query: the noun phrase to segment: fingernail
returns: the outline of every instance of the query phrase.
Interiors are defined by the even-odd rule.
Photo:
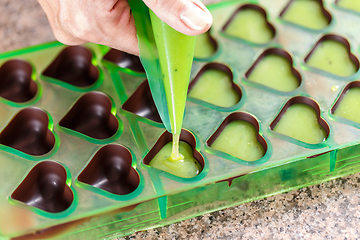
[[[182,10],[180,15],[180,19],[190,28],[194,30],[201,30],[212,24],[212,17],[210,13],[204,5],[199,1],[194,1],[188,0],[190,1],[187,1]]]

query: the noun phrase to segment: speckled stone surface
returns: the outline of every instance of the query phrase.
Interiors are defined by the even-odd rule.
[[[351,176],[342,178],[318,185],[244,204],[163,227],[137,233],[122,239],[360,239],[360,191],[360,182],[359,173]],[[7,51],[55,40],[45,15],[36,0],[17,1],[13,0],[0,0],[0,52]]]

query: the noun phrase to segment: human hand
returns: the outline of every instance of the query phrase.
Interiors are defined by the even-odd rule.
[[[138,55],[139,51],[137,43],[136,30],[133,16],[127,0],[98,0],[94,1],[88,0],[38,0],[46,14],[57,40],[67,45],[79,45],[87,42],[91,42],[104,45],[133,54]],[[206,32],[210,27],[212,23],[212,18],[210,13],[202,3],[198,0],[143,0],[148,7],[161,19],[176,30],[188,35],[197,35]]]

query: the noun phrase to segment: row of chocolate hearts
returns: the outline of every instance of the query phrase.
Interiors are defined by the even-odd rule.
[[[49,129],[49,117],[44,111],[38,108],[30,107],[18,112],[0,134],[0,143],[30,155],[37,156],[43,155],[51,151],[55,144],[55,139],[54,135]],[[91,92],[82,95],[58,124],[62,127],[70,129],[96,139],[106,139],[114,135],[117,131],[119,127],[119,120],[111,113],[112,105],[111,101],[108,96],[100,92]]]
[[[266,11],[258,5],[252,4],[245,4],[237,8],[222,28],[221,30],[223,34],[233,37],[239,38],[253,43],[260,44],[268,43],[275,35],[275,29],[268,19]],[[321,30],[329,26],[332,21],[332,16],[325,8],[322,0],[305,1],[299,0],[290,0],[279,14],[280,19],[307,28],[314,30]],[[351,0],[336,0],[336,4],[341,7],[348,8],[352,6],[355,11],[359,11],[359,8],[355,1],[351,4]]]
[[[81,46],[72,46],[64,49],[60,53],[50,65],[42,73],[45,78],[48,77],[58,81],[67,83],[80,88],[85,88],[91,86],[98,80],[99,74],[98,68],[92,64],[92,54],[89,49]],[[0,97],[4,98],[11,101],[19,103],[26,102],[34,98],[38,91],[38,87],[34,79],[32,66],[28,62],[17,59],[6,61],[0,68]],[[140,72],[145,72],[138,57],[117,50],[111,49],[104,57],[105,60],[110,61],[123,68],[128,68]]]
[[[264,51],[249,69],[245,75],[246,79],[282,92],[287,92],[292,91],[299,87],[302,81],[301,76],[293,66],[293,60],[289,53],[280,48],[272,48]],[[336,35],[325,35],[318,42],[305,59],[305,62],[311,66],[324,70],[336,75],[345,76],[350,76],[357,72],[359,68],[359,62],[355,55],[350,52],[350,45],[346,39]],[[90,51],[83,47],[69,47],[63,50],[53,63],[44,71],[43,75],[81,87],[90,85],[94,83],[98,76],[98,70],[95,66],[91,64],[91,58]],[[36,94],[37,90],[37,86],[32,77],[32,68],[28,63],[20,60],[10,60],[1,66],[0,71],[0,96],[11,101],[18,102],[25,102],[31,100]],[[208,64],[199,72],[190,85],[190,90],[194,85],[208,71],[219,70],[225,73],[224,77],[231,81],[226,85],[218,81],[224,78],[220,76],[218,80],[214,79],[212,83],[200,84],[200,87],[194,87],[200,90],[193,94],[190,92],[190,96],[197,98],[205,98],[204,100],[222,107],[229,107],[235,105],[241,97],[241,91],[237,85],[232,83],[232,72],[228,67],[217,64]],[[211,89],[222,90],[228,94],[232,93],[237,101],[233,100],[229,100],[230,102],[219,103],[220,98],[215,99],[210,97]],[[119,56],[125,53],[115,50],[111,50],[105,57],[114,61],[114,57],[108,56]],[[209,86],[214,84],[218,86],[209,88]],[[125,65],[122,67],[130,67],[130,65]],[[128,57],[124,56],[123,61]],[[87,54],[88,58],[83,57]],[[347,55],[348,59],[344,61]],[[221,93],[216,96],[222,96]],[[213,71],[210,75],[214,75]],[[136,61],[139,61],[136,56]]]
[[[69,208],[75,198],[72,190],[67,183],[67,173],[64,167],[59,163],[51,161],[43,161],[34,166],[21,183],[12,194],[11,198],[29,205],[51,213],[56,213],[61,212]],[[131,193],[138,187],[140,180],[138,172],[131,166],[132,162],[132,157],[130,151],[123,146],[113,144],[104,146],[98,150],[89,163],[79,175],[77,179],[81,182],[117,195],[125,195]]]

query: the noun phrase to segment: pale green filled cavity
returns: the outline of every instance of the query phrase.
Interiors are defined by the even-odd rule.
[[[334,113],[334,115],[341,117],[360,123],[360,88],[350,88],[346,93],[339,104]]]
[[[356,73],[357,69],[356,65],[353,63],[349,57],[349,54],[345,46],[339,42],[332,40],[326,40],[319,43],[307,61],[307,64],[314,67],[331,73],[336,75],[345,77],[350,76]]]
[[[292,72],[292,67],[290,63],[287,59],[283,57],[278,55],[273,54],[266,56],[257,64],[248,77],[248,79],[252,81],[269,87],[280,91],[287,92],[295,90],[300,84],[299,80],[295,76]]]
[[[325,28],[329,25],[329,21],[325,16],[323,12],[323,8],[319,2],[314,0],[296,0],[298,1],[293,1],[281,17],[285,20],[311,29],[317,30]]]
[[[242,120],[236,120],[229,123],[223,130],[210,147],[229,154],[240,159],[247,161],[254,161],[258,160],[264,156],[265,152],[263,146],[258,142],[257,137],[258,134],[254,126],[250,123],[246,121]]]
[[[247,41],[259,44],[263,44],[269,42],[273,37],[273,31],[269,28],[268,23],[266,19],[262,13],[256,10],[252,9],[246,9],[244,10],[240,10],[225,29],[225,33],[232,36],[247,40]]]
[[[310,105],[298,103],[290,106],[277,124],[274,128],[274,131],[291,137],[306,143],[313,144],[317,144],[323,142],[326,138],[326,133],[323,128],[319,125],[316,112]]]
[[[356,11],[360,13],[360,1],[358,0],[339,0],[337,3],[337,5],[343,8],[344,8]]]
[[[233,106],[239,102],[240,98],[237,92],[233,89],[232,84],[232,80],[229,75],[225,72],[217,69],[209,69],[204,72],[197,81],[194,85],[190,91],[188,96],[202,100],[218,106],[225,107],[229,107]]]
[[[172,142],[167,143],[155,156],[150,162],[149,165],[153,167],[183,178],[190,178],[194,177],[200,173],[202,169],[201,164],[194,158],[193,153],[192,147],[185,142],[181,141],[179,143],[179,151],[184,157],[184,159],[176,160],[171,160],[170,156],[172,152]]]
[[[205,34],[198,35],[197,38],[195,48],[194,57],[199,58],[206,58],[210,57],[215,53],[216,49],[216,48],[209,38],[210,38],[209,33],[203,33]]]

